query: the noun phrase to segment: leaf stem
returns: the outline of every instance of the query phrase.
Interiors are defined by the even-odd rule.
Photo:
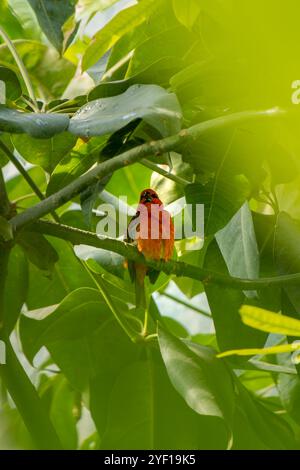
[[[169,179],[180,185],[185,187],[186,186],[192,183],[189,182],[189,181],[183,178],[173,174],[172,173],[165,170],[159,166],[146,159],[142,159],[140,163],[144,166],[161,175],[168,179]]]
[[[90,270],[84,261],[82,261],[82,264],[93,281],[110,309],[117,322],[132,342],[136,343],[138,338],[140,337],[140,334],[136,332],[131,328],[125,324],[121,317],[121,315],[118,311],[113,300],[109,294],[107,290],[101,277],[99,275],[96,280],[96,278]]]
[[[37,112],[39,111],[38,105],[33,88],[32,84],[25,66],[14,45],[7,34],[1,26],[0,27],[0,35],[3,39],[11,53],[18,67],[27,89],[29,95],[33,102],[36,113]]]

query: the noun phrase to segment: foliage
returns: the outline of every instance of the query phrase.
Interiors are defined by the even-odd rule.
[[[300,35],[297,20],[300,8],[298,0],[289,0],[285,6],[278,0],[140,0],[123,9],[118,0],[5,1],[0,4],[0,84],[5,87],[5,98],[0,105],[0,337],[7,349],[6,365],[1,365],[0,448],[137,449],[300,449],[299,353],[300,305],[299,112],[291,102],[291,83],[297,78],[296,49]],[[109,220],[121,227],[126,203],[118,204],[118,198],[126,195],[131,214],[144,187],[153,187],[173,212],[184,201],[205,206],[205,239],[180,239],[176,244],[176,256],[168,263],[152,263],[119,239],[98,238],[94,232],[103,215],[96,209],[101,202],[118,207]],[[162,272],[155,285],[147,284],[149,322],[145,335],[143,312],[136,307],[134,291],[124,258],[147,263]]]

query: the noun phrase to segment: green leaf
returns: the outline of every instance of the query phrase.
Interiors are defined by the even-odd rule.
[[[76,450],[78,439],[76,425],[76,418],[74,414],[75,402],[76,394],[63,376],[58,376],[53,384],[52,397],[49,413],[51,419],[61,441],[64,449],[69,450]]]
[[[93,209],[95,205],[101,194],[104,190],[111,178],[110,174],[104,178],[97,182],[96,184],[92,185],[80,194],[80,200],[83,216],[86,224],[89,228],[91,225],[93,214]]]
[[[89,103],[80,109],[70,121],[69,131],[75,135],[87,137],[112,133],[124,127],[136,119],[142,119],[160,132],[162,136],[172,135],[180,131],[181,123],[181,113],[180,106],[175,95],[167,92],[162,88],[155,85],[134,85],[127,90],[124,94],[114,97],[96,100]]]
[[[275,229],[273,253],[278,271],[282,275],[299,273],[300,269],[300,251],[299,246],[300,226],[300,222],[291,218],[287,213],[280,213],[277,218],[277,221]],[[294,286],[286,286],[284,289],[297,314],[299,318],[300,301],[299,288]]]
[[[242,206],[242,207],[225,228],[216,235],[216,239],[231,276],[249,279],[259,279],[260,265],[259,254],[251,212],[247,203]]]
[[[236,382],[239,394],[239,404],[248,422],[259,438],[265,445],[269,449],[297,449],[299,445],[295,442],[295,438],[291,429],[284,419],[277,413],[272,412],[265,406],[243,386],[238,382]]]
[[[64,297],[74,290],[83,287],[94,287],[94,284],[90,277],[75,255],[72,247],[64,241],[52,238],[51,244],[58,254],[59,258],[58,262],[54,265],[54,270],[50,273],[42,271],[34,265],[30,264],[30,279],[29,290],[26,302],[29,310],[39,309],[60,303]]]
[[[5,106],[0,106],[0,130],[2,131],[14,133],[26,133],[33,137],[40,138],[49,138],[66,130],[69,124],[69,119],[67,115],[59,114],[33,113],[25,113],[4,107]]]
[[[299,397],[300,385],[299,376],[293,376],[286,374],[279,374],[277,384],[278,389],[282,403],[288,414],[294,419],[297,424],[300,418],[300,406]]]
[[[30,262],[32,263],[40,269],[48,272],[53,270],[55,264],[59,259],[58,255],[56,251],[46,238],[42,235],[34,232],[24,232],[18,237],[18,242],[23,249],[27,256]]]
[[[13,101],[17,100],[22,94],[22,89],[18,78],[14,71],[9,68],[5,67],[0,67],[0,81],[2,81],[5,83],[6,99]]]
[[[7,188],[10,201],[16,201],[25,197],[22,201],[22,207],[26,208],[40,201],[38,197],[32,193],[32,189],[22,176],[19,174],[7,181]],[[45,189],[46,182],[45,173],[40,167],[35,167],[28,170],[28,174],[35,183],[40,189],[43,192]],[[11,150],[14,150],[10,140]]]
[[[143,0],[137,4],[123,10],[119,13],[101,30],[95,35],[85,52],[82,61],[83,70],[86,70],[96,63],[106,52],[114,46],[121,37],[144,22],[155,8],[155,0]]]
[[[201,10],[202,4],[197,0],[186,0],[184,3],[180,0],[172,0],[173,7],[175,14],[177,18],[182,24],[188,28],[192,28],[194,24],[197,20]]]
[[[19,38],[23,37],[25,32],[18,18],[15,14],[11,7],[6,0],[3,0],[0,5],[1,24],[11,39]]]
[[[249,326],[269,333],[274,333],[289,336],[300,336],[300,320],[268,311],[254,306],[244,305],[240,310],[243,322]]]
[[[200,249],[195,251],[191,251],[185,252],[179,257],[179,261],[196,266],[203,268],[205,258],[208,247],[212,239],[208,239],[204,242],[204,246]],[[174,280],[182,292],[190,299],[194,298],[197,294],[203,293],[204,289],[203,285],[200,281],[194,280],[187,278],[178,278]]]
[[[66,131],[49,139],[38,139],[25,135],[16,135],[12,136],[12,143],[23,158],[33,164],[41,166],[46,172],[51,173],[64,156],[72,149],[76,141],[76,138]]]
[[[74,12],[74,8],[75,2],[71,0],[28,0],[36,16],[41,28],[49,40],[60,53],[62,51],[63,37],[62,27],[67,20]]]
[[[106,143],[106,138],[101,137],[97,138],[92,138],[86,143],[79,139],[76,144],[76,145],[58,164],[53,171],[47,187],[47,196],[50,196],[80,176],[92,167],[96,162],[100,160],[100,153]]]
[[[30,76],[36,95],[42,98],[42,101],[50,101],[56,98],[61,98],[69,83],[73,77],[76,69],[75,65],[64,58],[59,56],[59,54],[54,48],[48,47],[44,44],[37,41],[21,39],[13,43]],[[13,70],[21,80],[18,68],[15,64],[13,57],[5,44],[0,44],[0,64]]]
[[[166,57],[158,60],[140,72],[124,80],[106,81],[102,82],[89,93],[88,100],[91,101],[101,98],[112,97],[124,93],[127,89],[136,84],[144,85],[149,84],[155,84],[164,87],[168,86],[170,78],[179,65],[177,59]]]
[[[126,78],[132,78],[140,74],[142,75],[145,69],[149,68],[150,71],[153,66],[153,72],[155,72],[155,64],[158,63],[158,59],[168,61],[172,60],[177,62],[177,72],[180,71],[183,66],[183,60],[188,49],[192,48],[195,38],[195,37],[187,33],[186,29],[178,24],[175,19],[173,24],[168,27],[163,23],[162,30],[148,33],[144,32],[146,39],[136,46],[126,74]],[[160,15],[170,15],[169,11],[163,11]],[[169,22],[167,18],[161,19],[162,23]],[[168,83],[168,85],[171,78],[170,76]]]
[[[273,355],[286,353],[298,351],[300,348],[300,344],[286,344],[283,345],[258,349],[244,349],[228,351],[218,354],[217,358],[223,358],[232,356],[236,355],[237,356],[248,356],[263,355],[261,356],[269,355]]]
[[[7,134],[2,134],[1,137],[2,142],[12,151],[13,151],[13,147],[11,143],[10,136]],[[9,161],[7,156],[5,152],[1,149],[0,150],[0,168],[6,165],[8,162]]]
[[[188,204],[204,204],[205,208],[205,232],[206,236],[213,234],[224,228],[244,203],[250,195],[250,188],[248,180],[242,175],[234,176],[227,174],[218,173],[213,180],[204,185],[199,183],[191,184],[185,187],[186,200]]]
[[[225,427],[216,418],[200,416],[193,412],[174,389],[169,380],[162,361],[157,351],[148,349],[146,358],[131,363],[116,376],[115,381],[109,395],[108,407],[105,411],[107,415],[106,425],[101,444],[101,449],[156,449],[160,448],[175,449],[199,449],[210,448],[213,444],[214,449],[226,449],[226,434]],[[107,369],[105,374],[110,375]]]
[[[13,239],[13,231],[12,226],[9,221],[0,215],[0,239],[1,237],[4,241],[8,241]]]
[[[10,254],[4,296],[4,322],[7,333],[11,333],[21,312],[21,309],[26,300],[27,296],[29,279],[28,278],[28,263],[22,249],[16,245],[12,250]]]
[[[98,265],[102,267],[109,272],[123,279],[124,277],[124,257],[117,254],[105,250],[99,249],[94,248],[83,245],[75,246],[75,252],[77,256],[81,259],[85,261],[94,261],[96,265]]]
[[[159,195],[160,199],[164,202],[164,205],[168,205],[184,196],[184,191],[182,187],[173,181],[159,174],[154,172],[151,179],[151,188],[155,190]],[[189,165],[183,162],[178,154],[173,153],[169,156],[173,165],[171,173],[175,175],[185,179],[188,181],[192,178],[193,174],[192,170]]]
[[[159,327],[159,341],[161,353],[164,361],[171,381],[178,392],[192,409],[201,415],[212,416],[218,417],[226,420],[231,421],[234,407],[234,393],[230,375],[222,363],[218,362],[212,349],[200,346],[194,343],[184,343]],[[218,386],[221,382],[223,387]]]
[[[121,169],[113,174],[111,179],[106,188],[106,191],[112,194],[117,197],[122,197],[126,196],[127,200],[127,204],[135,206],[139,200],[141,192],[146,188],[150,186],[150,181],[152,172],[146,168],[141,168],[140,164],[135,164]]]
[[[265,343],[267,335],[252,329],[244,325],[239,314],[239,310],[245,301],[245,295],[241,292],[227,287],[210,284],[205,286],[205,290],[208,300],[215,326],[218,344],[221,350],[248,348],[261,348]],[[228,275],[228,271],[227,267],[216,242],[215,241],[210,244],[206,253],[204,267],[210,270]]]
[[[41,40],[41,31],[37,21],[34,13],[28,2],[23,0],[5,0],[1,3],[9,3],[8,8],[14,18],[15,22],[19,22],[19,25],[15,24],[11,24],[12,30],[5,28],[6,31],[11,39],[23,38]],[[1,12],[1,18],[3,18],[2,11]]]
[[[120,358],[114,357],[112,348],[117,345],[121,349],[123,344],[131,346],[130,341],[112,316],[109,308],[103,301],[101,295],[97,290],[88,288],[81,288],[68,295],[51,314],[37,321],[37,314],[32,313],[35,319],[23,316],[20,321],[20,334],[25,354],[31,362],[42,346],[46,346],[50,353],[53,360],[61,369],[73,387],[77,390],[85,390],[90,380],[96,377],[109,362],[113,366],[117,359],[119,367],[123,367]],[[122,313],[125,314],[127,310],[126,304],[118,302],[122,307]],[[135,354],[136,349],[132,343],[132,350]]]

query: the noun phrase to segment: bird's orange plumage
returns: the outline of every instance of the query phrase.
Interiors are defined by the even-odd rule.
[[[155,191],[148,189],[142,192],[136,216],[131,221],[128,227],[128,239],[137,243],[138,250],[144,255],[146,259],[156,260],[157,261],[162,260],[167,261],[171,259],[174,251],[174,227],[172,219],[169,213],[165,210],[162,202]],[[139,284],[143,284],[144,279],[148,272],[148,268],[140,264],[135,264],[134,267],[136,278]]]

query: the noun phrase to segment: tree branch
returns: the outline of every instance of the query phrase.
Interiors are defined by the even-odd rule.
[[[172,150],[177,149],[189,141],[198,138],[203,134],[209,131],[220,129],[234,124],[238,125],[244,122],[271,117],[280,117],[286,115],[287,111],[277,108],[265,111],[249,111],[237,113],[216,118],[196,125],[188,129],[182,130],[179,134],[157,141],[150,142],[127,151],[124,153],[98,165],[94,168],[48,198],[10,220],[15,231],[30,223],[40,218],[61,206],[75,197],[88,187],[117,170],[126,166],[131,165],[151,155],[158,155]]]
[[[229,287],[238,290],[256,290],[265,289],[274,286],[300,285],[300,273],[291,275],[282,276],[271,278],[264,278],[253,280],[243,279],[232,277],[184,263],[172,261],[166,262],[158,262],[151,260],[146,260],[144,257],[133,245],[109,238],[100,238],[97,234],[45,221],[39,221],[31,224],[30,229],[40,233],[69,241],[74,245],[86,245],[102,249],[116,253],[127,259],[143,264],[170,275],[174,275],[178,277],[186,277],[200,281],[206,285],[211,284],[216,284]]]

